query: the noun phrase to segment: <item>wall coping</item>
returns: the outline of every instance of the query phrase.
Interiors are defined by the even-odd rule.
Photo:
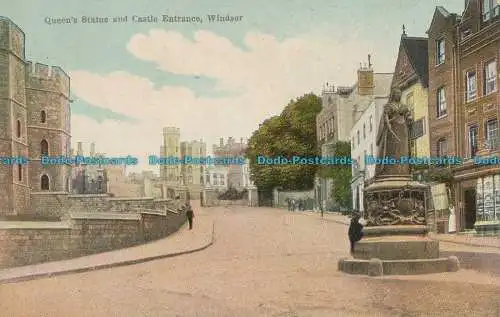
[[[59,192],[51,191],[31,191],[30,194],[33,195],[37,195],[44,196],[44,195],[48,196],[53,195],[69,195],[69,193],[68,192],[58,191]]]
[[[110,197],[109,200],[112,201],[146,201],[146,200],[150,201],[154,201],[156,199],[153,197]]]
[[[70,198],[79,198],[96,197],[103,197],[101,198],[111,197],[107,194],[71,194],[67,196]]]
[[[140,213],[141,214],[153,215],[166,216],[166,212],[157,212],[149,211],[145,211]]]
[[[94,220],[98,219],[103,220],[133,220],[137,221],[141,219],[139,214],[131,213],[130,214],[126,213],[111,213],[107,212],[103,213],[91,212],[79,212],[77,213],[70,213],[70,216],[72,220],[82,220],[89,219]]]
[[[71,230],[71,224],[67,221],[54,222],[38,221],[0,221],[0,230],[14,230],[45,229],[54,229],[67,230]]]

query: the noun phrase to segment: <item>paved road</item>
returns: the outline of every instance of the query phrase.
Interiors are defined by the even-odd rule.
[[[199,253],[125,267],[12,284],[0,285],[0,316],[5,317],[78,317],[82,316],[159,317],[193,316],[214,317],[306,316],[311,317],[342,316],[412,317],[419,316],[500,316],[500,277],[492,272],[479,272],[471,270],[423,276],[371,278],[345,275],[337,271],[337,259],[347,255],[346,226],[334,222],[322,220],[317,216],[276,210],[241,207],[209,210],[217,215],[216,242],[212,247]]]

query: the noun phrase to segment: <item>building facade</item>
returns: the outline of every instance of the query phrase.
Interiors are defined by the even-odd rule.
[[[61,68],[37,63],[33,64],[25,60],[25,36],[22,30],[9,19],[2,17],[0,23],[0,157],[20,157],[29,158],[30,164],[19,162],[12,164],[0,164],[0,216],[31,214],[31,198],[35,193],[66,192],[70,191],[71,165],[41,165],[41,156],[69,156],[71,147],[70,122],[70,78]]]
[[[362,114],[351,130],[351,145],[351,156],[354,162],[352,169],[351,191],[352,193],[352,206],[354,210],[364,211],[364,188],[366,183],[373,179],[375,172],[375,164],[370,164],[369,159],[377,156],[378,148],[376,144],[376,140],[379,123],[384,105],[388,102],[388,97],[377,97]]]
[[[224,139],[220,137],[220,141],[219,145],[213,145],[213,153],[214,157],[222,158],[224,157],[229,158],[244,157],[247,148],[247,144],[248,140],[240,138],[240,142],[236,142],[236,141],[233,137],[229,137],[226,143],[224,143]],[[228,173],[228,187],[233,187],[239,190],[244,189],[248,179],[249,179],[249,172],[245,174],[244,165],[227,165],[226,167],[228,170],[227,175]]]
[[[356,150],[356,136],[352,135],[353,126],[355,125],[374,100],[381,98],[386,98],[389,94],[392,77],[392,73],[374,73],[369,55],[368,60],[368,65],[361,66],[357,72],[357,82],[351,87],[335,87],[327,83],[322,94],[323,108],[316,119],[318,142],[321,147],[321,156],[329,156],[334,155],[334,146],[338,141],[351,142],[352,151]],[[331,179],[316,177],[315,194],[316,208],[324,204],[328,209],[333,209],[337,207],[331,196],[333,184]]]
[[[429,135],[430,153],[433,157],[457,155],[457,131],[453,128],[457,126],[456,121],[457,118],[456,111],[458,111],[456,98],[459,81],[456,76],[457,62],[457,49],[456,45],[457,39],[457,24],[460,18],[457,14],[450,13],[442,7],[436,7],[430,26],[427,32],[428,36],[428,72],[429,76],[428,97],[429,130],[433,133]]]
[[[206,165],[204,171],[204,184],[205,188],[212,188],[217,189],[223,191],[228,189],[228,170],[227,166],[217,165]]]
[[[457,146],[459,156],[466,158],[466,162],[454,169],[456,199],[459,204],[459,210],[458,225],[460,229],[474,229],[479,233],[500,232],[500,169],[498,163],[490,164],[477,163],[485,159],[499,156],[500,147],[498,119],[500,114],[499,71],[500,49],[500,4],[494,0],[468,0],[460,21],[457,24],[457,75],[457,103],[459,111],[457,113]]]
[[[180,129],[175,127],[165,127],[163,130],[163,144],[160,148],[160,156],[165,157],[173,157],[181,159],[180,144]],[[164,180],[170,185],[175,186],[181,185],[182,181],[181,174],[181,164],[170,164],[166,165],[160,165],[160,177]]]
[[[100,165],[91,165],[79,164],[72,167],[72,184],[70,192],[74,194],[103,194],[108,192],[107,175],[105,167]],[[82,142],[77,142],[77,155],[79,156],[102,157],[105,155],[95,152],[95,144],[91,143],[88,155],[85,155]],[[74,153],[72,149],[72,157]]]
[[[428,98],[428,39],[421,37],[408,37],[404,29],[400,42],[399,50],[394,73],[392,88],[398,88],[401,92],[401,102],[409,106],[412,110],[413,123],[410,132],[410,150],[412,156],[421,157],[430,157]]]
[[[203,188],[204,165],[200,164],[182,164],[180,173],[181,177],[181,181],[187,188],[192,196],[190,197],[199,197],[200,193]],[[207,156],[206,149],[206,144],[201,140],[199,141],[185,141],[180,143],[180,153],[181,157],[189,156],[193,158],[203,158]]]

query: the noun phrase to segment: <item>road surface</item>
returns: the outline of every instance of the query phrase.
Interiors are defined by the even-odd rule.
[[[301,317],[352,316],[402,317],[429,316],[485,316],[489,317],[500,316],[500,272],[489,261],[479,271],[471,270],[423,276],[373,278],[347,275],[337,271],[337,259],[347,256],[348,246],[345,225],[322,219],[317,214],[291,213],[275,209],[232,207],[206,210],[216,215],[216,240],[213,246],[199,253],[124,267],[11,284],[0,285],[0,316],[5,317],[111,317],[174,317],[178,316],[229,317],[291,316]],[[443,244],[444,251],[478,255],[474,249]],[[469,259],[469,267],[483,263]],[[484,258],[493,256],[483,252]]]

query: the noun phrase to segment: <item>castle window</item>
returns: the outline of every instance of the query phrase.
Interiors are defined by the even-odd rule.
[[[49,177],[45,174],[41,176],[41,190],[48,190],[50,189],[49,182]]]
[[[48,142],[44,139],[40,142],[41,154],[42,155],[48,156],[49,154],[49,149]]]
[[[16,135],[19,139],[21,136],[21,124],[20,120],[17,120],[16,133]]]
[[[18,180],[21,181],[22,181],[22,177],[23,173],[22,166],[21,164],[18,164]]]
[[[43,109],[40,114],[41,115],[40,118],[40,122],[42,123],[46,123],[46,113]]]

